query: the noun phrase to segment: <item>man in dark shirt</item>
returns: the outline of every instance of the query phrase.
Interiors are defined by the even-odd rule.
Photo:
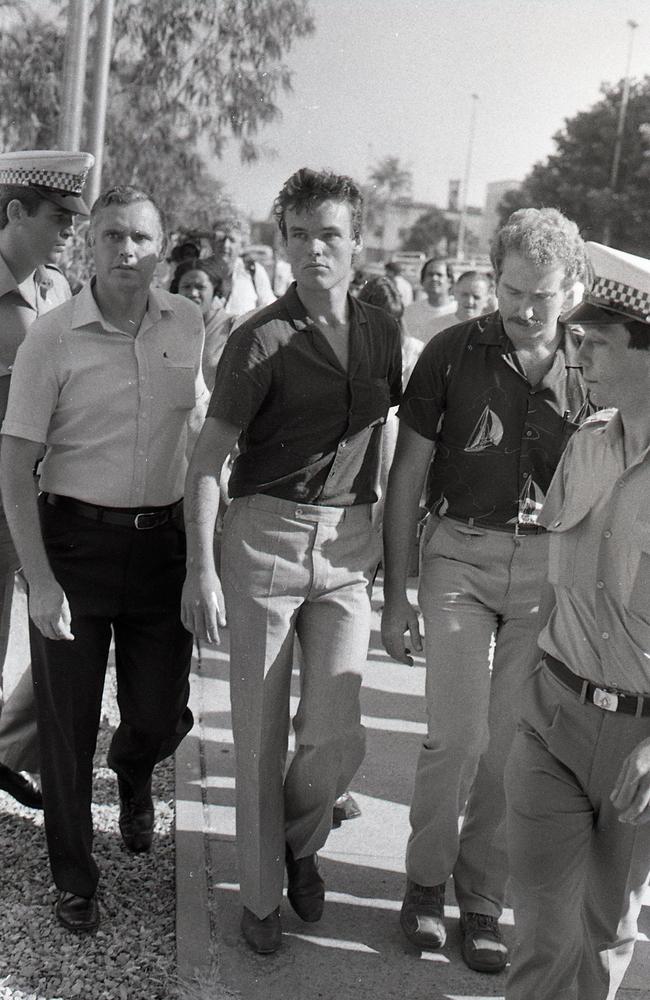
[[[504,820],[503,770],[516,725],[519,687],[536,662],[537,609],[546,566],[547,540],[537,518],[545,493],[569,436],[589,410],[573,334],[558,321],[566,299],[584,267],[584,247],[576,226],[554,209],[527,209],[514,213],[493,241],[492,259],[498,281],[499,311],[440,333],[424,350],[411,377],[401,409],[399,440],[388,487],[385,514],[385,605],[382,627],[385,648],[397,661],[412,663],[403,635],[409,630],[411,650],[422,651],[417,614],[406,597],[407,556],[425,477],[435,451],[428,482],[429,515],[422,538],[419,601],[424,619],[427,668],[428,735],[419,757],[410,817],[412,830],[406,854],[407,888],[400,921],[406,936],[421,948],[444,946],[444,885],[452,871],[461,917],[463,958],[476,971],[498,972],[508,959],[497,923],[503,907],[507,868]],[[467,799],[465,822],[459,838],[458,817]]]
[[[218,626],[224,623],[221,587],[214,568],[212,536],[218,505],[220,468],[237,440],[240,447],[228,488],[233,499],[225,518],[221,566],[230,633],[232,722],[236,754],[237,826],[244,937],[259,954],[276,951],[281,941],[279,913],[286,855],[289,902],[304,921],[320,919],[325,889],[316,865],[316,851],[325,843],[331,824],[333,802],[348,786],[363,757],[365,744],[358,696],[371,626],[368,588],[380,556],[380,543],[371,513],[377,490],[382,423],[401,394],[400,335],[395,321],[381,311],[351,298],[348,293],[353,257],[360,248],[362,193],[349,177],[302,169],[288,179],[276,201],[275,212],[296,281],[278,301],[258,311],[230,336],[221,359],[207,418],[188,472],[186,499],[188,571],[183,600],[183,622],[201,641],[218,642]],[[301,648],[301,698],[295,719],[296,752],[285,777],[291,673],[296,639]]]

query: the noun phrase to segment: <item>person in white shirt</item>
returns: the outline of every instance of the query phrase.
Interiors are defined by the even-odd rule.
[[[234,316],[240,316],[274,301],[275,297],[265,268],[259,262],[252,262],[248,267],[241,256],[242,247],[248,242],[249,232],[247,223],[241,214],[233,210],[227,213],[222,213],[214,222],[211,242],[215,263],[223,283],[224,305],[225,310]]]
[[[456,303],[451,294],[454,279],[452,270],[444,258],[433,257],[426,261],[421,270],[420,283],[427,297],[414,302],[404,310],[404,325],[408,334],[426,343],[441,330],[453,325]]]

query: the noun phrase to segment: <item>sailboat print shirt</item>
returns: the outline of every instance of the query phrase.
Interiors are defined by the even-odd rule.
[[[563,338],[550,370],[534,388],[527,380],[498,312],[444,330],[426,345],[411,376],[398,415],[414,431],[437,444],[428,480],[427,506],[431,510],[485,527],[504,528],[520,524],[535,525],[552,477],[572,433],[592,411],[577,360],[578,338],[570,328],[563,327]]]

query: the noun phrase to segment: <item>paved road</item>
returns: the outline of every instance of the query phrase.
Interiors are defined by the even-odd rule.
[[[368,737],[368,753],[352,787],[364,814],[333,831],[320,858],[327,889],[325,915],[317,925],[302,923],[285,900],[282,907],[283,945],[277,955],[264,957],[253,955],[240,938],[234,811],[234,765],[228,694],[227,632],[221,648],[202,653],[192,692],[197,725],[177,756],[177,928],[179,973],[187,980],[196,975],[212,1000],[235,997],[245,1000],[349,1000],[404,1000],[477,1000],[503,996],[506,976],[482,976],[467,969],[459,955],[458,911],[452,893],[448,897],[449,937],[443,952],[422,954],[403,938],[397,922],[404,884],[403,855],[408,832],[408,810],[415,762],[425,726],[423,708],[424,670],[421,662],[410,669],[391,662],[382,650],[378,632],[379,591],[375,591],[373,635],[363,690],[362,709]],[[643,910],[642,937],[619,1000],[650,1000],[650,908]],[[506,941],[512,942],[512,913],[507,910],[503,920]]]

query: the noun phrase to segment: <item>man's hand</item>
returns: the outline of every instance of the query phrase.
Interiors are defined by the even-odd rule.
[[[613,791],[610,796],[610,800],[619,812],[619,822],[638,824],[650,822],[650,738],[637,745],[624,761]]]
[[[51,581],[40,582],[37,586],[29,586],[28,606],[31,619],[45,638],[55,640],[73,640],[74,636],[71,630],[71,614],[67,598],[63,590],[53,577]]]
[[[401,599],[385,599],[381,627],[382,642],[387,653],[395,660],[413,666],[411,651],[421,653],[423,648],[422,637],[420,632],[418,615],[416,610],[404,595]],[[410,637],[410,649],[405,646],[404,635],[408,630]]]
[[[199,641],[215,644],[220,643],[219,628],[226,625],[223,594],[220,581],[216,572],[204,571],[188,571],[183,589],[181,603],[181,618],[184,626]]]

